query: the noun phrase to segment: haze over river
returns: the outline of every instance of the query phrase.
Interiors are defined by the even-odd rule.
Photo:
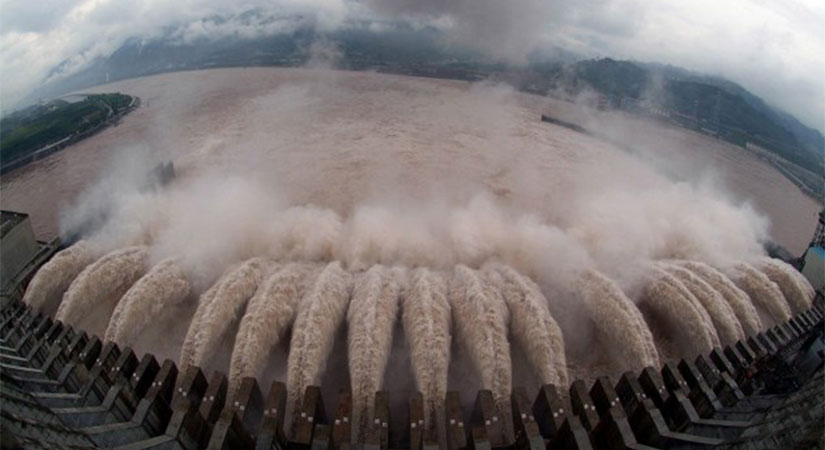
[[[780,173],[745,150],[695,133],[613,113],[596,113],[562,101],[520,93],[503,86],[359,72],[271,68],[244,68],[172,73],[122,81],[89,89],[83,92],[120,92],[141,97],[143,105],[115,126],[58,153],[2,177],[2,208],[30,213],[38,237],[45,240],[58,234],[60,214],[70,209],[81,193],[107,174],[142,171],[159,161],[173,160],[179,177],[236,175],[264,183],[293,204],[311,203],[345,215],[363,199],[390,202],[399,197],[414,200],[463,201],[482,190],[517,211],[531,213],[562,228],[576,226],[568,217],[579,215],[578,200],[611,192],[652,192],[675,181],[709,187],[735,204],[749,202],[756,212],[770,218],[770,237],[798,255],[811,237],[820,205],[800,191]],[[592,129],[606,128],[627,142],[620,148],[608,142],[538,120],[542,112],[583,123]]]

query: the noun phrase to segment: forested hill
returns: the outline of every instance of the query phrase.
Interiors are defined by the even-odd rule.
[[[52,145],[78,138],[103,126],[110,120],[116,118],[134,105],[133,97],[121,94],[96,94],[75,96],[71,100],[58,99],[46,103],[34,105],[10,114],[0,119],[0,166],[4,166],[27,157]]]
[[[810,171],[824,173],[825,140],[820,132],[805,126],[792,116],[772,107],[737,84],[720,78],[698,74],[672,66],[605,59],[584,60],[559,49],[534,54],[527,66],[512,66],[494,61],[469,51],[439,45],[439,32],[427,27],[417,29],[397,24],[377,33],[364,26],[330,33],[320,33],[310,26],[299,26],[290,32],[250,38],[223,36],[190,40],[180,38],[181,30],[169,29],[164,35],[148,39],[130,39],[110,55],[96,60],[82,71],[60,77],[65,64],[57,65],[50,76],[54,81],[43,86],[34,94],[46,98],[106,82],[164,72],[220,67],[257,66],[302,66],[313,57],[314,43],[321,42],[335,50],[335,67],[352,70],[370,70],[411,75],[470,80],[496,79],[508,82],[519,88],[541,94],[552,92],[592,89],[605,96],[631,99],[668,110],[687,119],[683,124],[719,131],[722,137],[740,144],[747,142],[754,143]],[[258,13],[252,11],[249,18],[254,19]]]
[[[825,140],[820,132],[807,127],[789,115],[773,108],[740,86],[726,80],[694,74],[684,70],[667,66],[649,65],[606,59],[589,60],[563,66],[558,65],[544,70],[545,76],[553,80],[551,86],[574,94],[585,89],[592,89],[611,98],[623,97],[637,100],[651,106],[669,110],[693,119],[701,126],[729,137],[738,143],[751,142],[774,152],[789,161],[820,174],[824,172]]]

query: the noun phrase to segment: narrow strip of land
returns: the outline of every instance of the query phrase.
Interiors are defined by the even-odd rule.
[[[122,117],[140,106],[140,98],[118,93],[112,94],[76,94],[33,106],[13,113],[0,120],[0,174],[4,174],[52,154],[101,131],[109,126],[117,124]]]

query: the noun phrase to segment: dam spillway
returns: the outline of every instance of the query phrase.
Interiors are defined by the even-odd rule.
[[[616,380],[600,376],[590,385],[579,379],[566,386],[547,384],[534,393],[518,387],[511,389],[507,411],[494,401],[491,390],[478,390],[472,410],[462,409],[459,391],[446,392],[443,416],[425,426],[424,404],[420,393],[376,392],[371,418],[360,442],[351,443],[352,394],[343,390],[336,399],[323,398],[317,385],[307,387],[298,406],[288,414],[286,385],[277,381],[263,389],[253,377],[244,378],[236,391],[228,396],[226,375],[217,372],[207,375],[196,365],[180,372],[172,360],[159,361],[149,353],[139,358],[132,349],[108,342],[45,316],[19,302],[6,302],[0,314],[4,440],[26,448],[52,443],[82,448],[123,446],[127,448],[350,448],[351,444],[369,448],[450,449],[481,448],[637,448],[641,443],[656,448],[774,448],[818,442],[817,428],[822,419],[822,404],[823,293],[820,289],[812,307],[767,330],[695,358],[666,362],[660,369],[652,367],[625,373]],[[391,427],[389,397],[405,395],[404,427]]]

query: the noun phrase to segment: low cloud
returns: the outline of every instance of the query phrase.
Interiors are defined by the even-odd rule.
[[[731,79],[816,128],[825,131],[825,85],[821,82],[825,63],[825,3],[805,0],[752,2],[748,0],[675,2],[656,2],[636,0],[588,0],[566,3],[542,0],[332,0],[246,0],[229,3],[216,0],[184,0],[176,2],[145,0],[124,3],[111,0],[58,0],[47,7],[24,0],[6,0],[0,6],[0,67],[4,80],[0,93],[1,108],[7,109],[46,81],[77,72],[99,57],[108,56],[129,38],[150,39],[172,28],[181,42],[229,37],[250,38],[292,31],[298,23],[309,23],[321,31],[333,31],[355,19],[405,21],[417,27],[432,26],[444,32],[444,45],[475,49],[495,60],[522,64],[532,51],[554,47],[571,51],[588,58],[601,56],[667,63]]]

